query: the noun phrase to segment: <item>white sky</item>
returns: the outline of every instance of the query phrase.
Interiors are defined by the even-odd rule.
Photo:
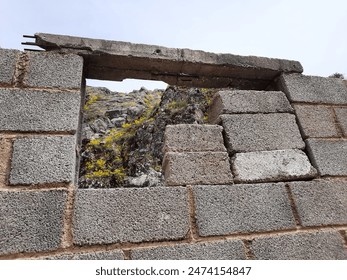
[[[253,55],[297,60],[301,62],[304,68],[304,74],[326,76],[338,72],[347,75],[347,1],[343,0],[316,1],[312,0],[258,0],[215,0],[211,1],[197,0],[177,0],[173,1],[145,0],[38,0],[0,0],[0,47],[5,48],[24,49],[20,42],[28,40],[21,38],[23,34],[32,35],[38,32],[58,34],[159,45],[170,47],[197,49],[219,53],[229,53],[241,55]],[[121,85],[115,82],[97,83],[119,91],[129,91],[144,85],[150,89],[161,85],[141,81]]]

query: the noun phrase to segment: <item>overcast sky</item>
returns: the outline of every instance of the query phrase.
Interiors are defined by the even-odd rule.
[[[41,0],[0,0],[0,47],[5,48],[24,49],[21,45],[23,34],[32,35],[39,32],[142,43],[173,47],[197,49],[219,53],[229,53],[241,55],[253,55],[297,60],[301,62],[304,68],[304,74],[324,76],[337,72],[347,75],[347,1],[343,0],[314,1],[296,0],[238,0],[214,0],[210,1],[198,0],[177,0],[173,1],[145,0],[59,0],[55,1]],[[133,82],[123,85],[114,82],[103,84],[114,90],[125,91],[140,87],[143,83],[148,88],[160,86],[142,82],[137,83]]]

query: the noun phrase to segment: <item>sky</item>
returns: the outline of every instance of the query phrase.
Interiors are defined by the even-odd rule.
[[[32,35],[39,32],[147,44],[178,48],[187,48],[219,53],[229,53],[239,55],[251,55],[296,60],[302,63],[305,75],[328,76],[337,72],[347,75],[347,1],[343,0],[322,1],[318,0],[217,0],[210,1],[200,0],[177,0],[173,1],[143,0],[61,0],[54,1],[41,0],[0,0],[0,48],[24,50],[20,43],[29,39],[23,39],[22,35]],[[130,91],[144,86],[149,89],[166,87],[164,83],[143,81],[107,82],[89,80],[87,84],[105,86],[113,90],[122,91]]]

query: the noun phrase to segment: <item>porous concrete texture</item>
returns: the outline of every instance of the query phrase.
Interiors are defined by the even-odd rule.
[[[165,142],[163,152],[196,152],[213,151],[215,152],[220,151],[225,152],[226,150],[223,139],[222,133],[223,127],[216,125],[209,125],[187,124],[179,124],[175,125],[167,125],[165,129],[164,144]]]
[[[337,225],[338,224],[347,224],[347,180],[316,180],[318,181],[302,182],[291,182],[290,185],[291,190],[300,219],[303,226]]]
[[[302,149],[306,146],[301,137],[300,132],[293,114],[285,113],[271,113],[267,114],[255,114],[221,115],[222,124],[225,130],[226,142],[229,153],[242,152],[269,150],[296,149]]]
[[[124,260],[124,255],[122,251],[120,250],[114,250],[112,251],[96,252],[76,253],[70,253],[58,255],[50,256],[42,258],[42,259],[49,260]]]
[[[85,190],[81,189],[77,190],[74,209],[73,232],[74,244],[82,245],[134,242],[183,239],[187,234],[189,230],[189,217],[187,201],[187,189],[180,187],[154,187],[156,188],[108,189],[89,189]]]
[[[29,61],[28,62],[26,75],[23,82],[25,86],[33,87],[77,89],[81,88],[83,64],[83,58],[77,55],[71,54],[61,54],[50,52],[28,52]]]
[[[318,170],[321,176],[347,176],[347,140],[343,139],[315,139],[311,138],[306,140],[308,153],[311,160],[314,165]]]
[[[227,152],[201,152],[183,153],[169,152],[164,155],[163,166],[166,185],[178,185],[201,184],[225,184],[232,183],[232,175],[229,162],[229,158]]]
[[[266,182],[285,181],[297,179],[309,179],[314,177],[317,175],[317,171],[312,167],[306,154],[300,150],[275,150],[273,151],[263,151],[243,153],[236,153],[232,162],[232,169],[235,176],[234,181],[237,182]]]
[[[347,252],[344,247],[342,238],[338,232],[315,232],[313,233],[302,233],[290,234],[272,237],[257,238],[252,242],[251,249],[256,258],[256,259],[277,260],[339,260],[347,260]]]
[[[267,183],[265,184],[229,185],[211,186],[194,186],[193,190],[196,209],[196,214],[199,236],[226,235],[236,233],[243,233],[278,230],[282,229],[295,228],[295,223],[285,186],[283,183]]]
[[[279,91],[257,91],[251,90],[247,91],[237,90],[224,90],[218,92],[214,97],[210,106],[209,111],[209,122],[214,123],[218,123],[219,116],[223,114],[252,113],[265,113],[288,112],[293,112],[293,109],[284,93]]]
[[[77,131],[80,107],[80,96],[79,92],[51,92],[35,90],[11,89],[4,89],[0,89],[0,130],[15,131],[33,131],[37,132],[42,131],[68,131],[72,132]]]
[[[39,136],[35,137],[18,138],[14,142],[10,176],[9,180],[11,185],[24,184],[38,184],[64,182],[72,182],[75,165],[75,143],[76,141],[74,136]]]
[[[226,241],[211,242],[205,243],[183,244],[172,246],[166,246],[154,248],[137,249],[131,250],[131,259],[136,260],[142,259],[153,260],[242,260],[246,259],[243,244],[241,240],[224,240]]]
[[[336,114],[337,120],[341,128],[342,132],[345,137],[347,136],[347,108],[340,108],[336,107],[338,108],[334,108]]]
[[[295,102],[321,103],[330,104],[347,104],[347,88],[344,83],[342,79],[332,78],[328,78],[316,76],[307,76],[299,74],[282,74],[280,80],[280,86],[287,95],[290,101]]]
[[[299,123],[302,133],[305,138],[312,137],[339,137],[338,131],[335,124],[334,113],[332,108],[326,106],[312,105],[294,105],[294,107]]]
[[[63,231],[63,220],[65,204],[67,195],[66,191],[60,190],[53,190],[49,191],[22,191],[18,192],[0,191],[0,254],[7,254],[25,252],[33,252],[48,251],[60,248]]]
[[[10,84],[12,83],[15,71],[16,63],[17,56],[18,56],[20,52],[16,50],[6,49],[0,49],[0,70],[1,68],[0,75],[0,84]]]

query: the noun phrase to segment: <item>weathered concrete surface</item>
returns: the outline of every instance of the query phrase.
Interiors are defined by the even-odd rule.
[[[16,192],[0,191],[0,254],[5,254],[25,252],[34,252],[54,250],[60,247],[63,230],[63,221],[64,211],[67,193],[61,190],[53,190],[49,191],[44,191]]]
[[[347,136],[347,108],[334,108],[336,115],[338,121],[341,128],[342,132],[344,136]]]
[[[293,196],[300,218],[302,225],[307,226],[333,225],[340,224],[347,224],[347,180],[317,180],[319,181],[301,182],[294,182],[290,183],[290,186]]]
[[[48,50],[61,50],[82,55],[85,59],[86,78],[109,80],[122,80],[126,78],[161,80],[173,85],[178,85],[204,87],[234,87],[250,89],[254,88],[265,89],[272,80],[282,72],[291,72],[300,73],[304,70],[299,62],[293,61],[251,56],[240,56],[229,54],[217,54],[194,50],[169,48],[151,45],[135,44],[124,42],[92,39],[50,34],[36,33],[36,43],[41,47]]]
[[[68,254],[64,254],[51,256],[40,259],[51,260],[124,260],[124,256],[122,251],[120,250],[112,250],[114,251],[94,252],[79,253],[71,254],[73,253]]]
[[[251,249],[257,259],[278,260],[305,260],[309,259],[314,260],[339,260],[337,259],[346,260],[347,258],[347,252],[344,247],[342,238],[338,232],[317,232],[313,233],[300,233],[284,235],[273,237],[257,238],[252,242]]]
[[[317,171],[312,167],[306,154],[300,150],[276,150],[272,151],[263,151],[243,153],[236,153],[232,165],[232,169],[235,176],[234,182],[265,182],[286,181],[296,179],[307,179],[315,177],[317,175]]]
[[[290,101],[295,102],[323,103],[330,104],[347,104],[347,88],[344,83],[342,79],[332,78],[327,78],[315,76],[306,76],[298,74],[283,74],[280,79],[280,86],[287,95]]]
[[[193,187],[194,196],[196,208],[196,215],[199,235],[203,236],[224,235],[235,233],[242,233],[277,230],[291,228],[295,227],[294,219],[285,187],[284,183],[268,183],[266,184],[230,185],[218,186],[197,186]]]
[[[347,176],[347,140],[341,139],[332,140],[326,139],[306,139],[307,149],[311,160],[314,165],[322,176]]]
[[[13,146],[13,152],[10,177],[9,180],[11,185],[22,184],[37,184],[63,182],[72,182],[73,178],[75,163],[75,137],[71,136],[49,136],[45,137],[20,138],[15,140]]]
[[[83,66],[83,58],[77,55],[71,54],[61,54],[45,52],[28,52],[29,62],[28,61],[27,72],[24,81],[24,85],[32,87],[63,88],[69,88],[78,89],[81,87]]]
[[[338,131],[335,125],[334,115],[332,109],[328,107],[324,106],[314,105],[294,105],[294,107],[299,123],[302,132],[305,138],[312,137],[338,137]]]
[[[227,240],[223,241],[204,243],[184,244],[172,246],[166,246],[154,248],[139,249],[135,249],[131,251],[131,259],[136,260],[140,259],[155,260],[241,260],[245,260],[245,254],[243,244],[241,240]]]
[[[164,147],[163,152],[197,152],[212,151],[216,152],[220,151],[222,152],[226,152],[226,147],[225,149],[222,133],[223,127],[216,125],[208,125],[186,124],[179,124],[177,125],[167,125],[165,129],[164,143]]]
[[[229,153],[269,150],[294,149],[302,149],[306,146],[301,137],[300,132],[295,120],[295,116],[293,114],[285,113],[272,113],[268,114],[249,114],[227,115],[221,115],[222,124],[225,130],[226,142]]]
[[[165,179],[167,185],[178,185],[201,184],[225,184],[232,183],[232,175],[229,162],[229,158],[227,152],[195,152],[183,153],[169,152],[165,154],[163,162],[163,168]]]
[[[209,109],[209,115],[208,113],[210,123],[218,123],[219,116],[223,114],[252,113],[265,113],[288,112],[293,112],[293,108],[291,106],[284,93],[279,91],[251,91],[229,90],[224,90],[218,92],[213,99]]]
[[[17,131],[67,131],[72,132],[77,131],[80,106],[80,94],[77,92],[56,92],[52,93],[47,91],[29,90],[2,88],[0,91],[0,130]]]
[[[16,50],[4,49],[0,49],[0,84],[10,84],[12,83],[16,65],[16,59],[20,52]]]
[[[12,153],[12,140],[4,137],[5,136],[0,134],[0,189],[3,185],[7,185],[7,179],[10,163],[10,161]]]
[[[77,190],[75,201],[73,228],[74,243],[77,245],[94,244],[102,244],[130,242],[135,242],[182,239],[186,236],[189,230],[189,217],[187,201],[187,192],[185,188],[179,187],[158,187],[154,188],[110,189],[89,189],[85,190],[81,189]]]

